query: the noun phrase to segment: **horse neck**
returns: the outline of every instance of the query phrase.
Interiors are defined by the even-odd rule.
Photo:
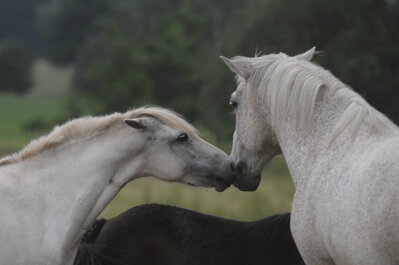
[[[332,96],[322,92],[318,97],[315,104],[313,117],[309,126],[305,131],[293,125],[294,123],[288,119],[283,124],[275,133],[297,190],[307,185],[309,176],[316,170],[321,167],[327,168],[333,166],[334,162],[342,160],[345,155],[350,153],[360,146],[385,137],[388,135],[398,133],[397,127],[383,115],[363,101],[362,101],[372,114],[380,115],[385,123],[387,124],[379,128],[372,124],[362,121],[357,129],[353,132],[344,129],[338,136],[334,137],[334,133],[337,125],[342,122],[342,118],[351,102],[343,101],[342,98]],[[361,100],[360,96],[356,96]]]
[[[127,144],[115,133],[112,137],[100,136],[87,140],[58,147],[55,152],[49,150],[23,161],[8,166],[7,172],[13,171],[17,179],[14,183],[18,183],[18,193],[24,195],[13,200],[20,200],[22,204],[29,203],[30,210],[34,210],[36,215],[32,217],[28,227],[21,227],[26,233],[29,241],[29,233],[36,232],[32,237],[41,238],[41,248],[51,253],[51,250],[64,252],[55,255],[61,255],[63,261],[69,256],[74,256],[80,240],[84,233],[126,182],[139,171],[140,158],[131,150],[127,150]],[[123,164],[129,164],[129,172],[120,172],[127,171]],[[30,227],[38,227],[34,232]],[[116,175],[119,181],[114,181]],[[126,176],[119,176],[126,173]]]

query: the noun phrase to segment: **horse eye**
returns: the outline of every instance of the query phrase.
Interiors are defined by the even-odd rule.
[[[233,107],[233,108],[237,108],[238,103],[236,102],[237,101],[231,100],[229,101],[229,105]]]
[[[186,133],[182,133],[177,137],[177,141],[180,142],[184,142],[188,140],[189,138],[187,134]]]

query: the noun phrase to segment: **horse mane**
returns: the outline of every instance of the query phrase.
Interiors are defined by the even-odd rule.
[[[252,100],[262,100],[262,103],[266,101],[270,102],[271,112],[271,121],[273,126],[278,128],[288,116],[293,125],[304,133],[306,133],[312,120],[317,97],[322,89],[328,89],[328,95],[331,97],[336,97],[343,101],[347,106],[344,112],[331,135],[331,142],[342,133],[346,130],[352,135],[356,132],[362,123],[366,122],[373,126],[378,130],[397,130],[397,126],[393,123],[384,115],[375,109],[370,105],[358,94],[326,70],[312,62],[302,60],[279,53],[253,58],[252,66],[254,71],[250,78],[253,88],[250,93]],[[239,82],[243,81],[242,77]]]
[[[89,116],[79,118],[69,121],[62,125],[56,127],[49,134],[32,141],[24,148],[20,152],[7,156],[0,160],[0,166],[11,164],[24,160],[44,151],[60,146],[68,142],[91,138],[100,135],[113,128],[124,128],[127,126],[123,120],[137,118],[143,116],[148,116],[156,118],[169,126],[186,132],[193,137],[199,137],[198,132],[191,124],[186,121],[178,114],[171,110],[158,107],[142,107],[123,113],[116,113],[108,115],[95,117]]]

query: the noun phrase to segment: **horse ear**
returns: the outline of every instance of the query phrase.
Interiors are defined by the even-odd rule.
[[[310,60],[313,58],[315,51],[316,47],[315,46],[313,47],[309,50],[301,54],[296,55],[295,58],[299,59],[300,60],[312,61]]]
[[[129,119],[125,120],[125,123],[131,127],[132,127],[139,130],[144,130],[148,128],[148,120],[144,118],[136,118],[134,119]]]
[[[231,59],[229,59],[223,56],[220,56],[220,57],[224,63],[228,66],[230,70],[246,80],[249,78],[252,68],[251,61],[250,63],[250,58],[238,56]]]

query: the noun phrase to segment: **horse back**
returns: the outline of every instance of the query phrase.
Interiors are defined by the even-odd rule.
[[[222,264],[237,265],[299,265],[303,262],[294,242],[290,230],[290,214],[285,214],[269,217],[256,222],[242,222],[211,216],[180,208],[162,205],[152,204],[135,207],[115,218],[108,220],[95,241],[95,246],[103,252],[101,257],[104,264],[167,265],[218,265]]]
[[[99,257],[100,253],[93,244],[107,221],[108,220],[102,219],[94,221],[95,222],[85,234],[84,234],[75,259],[74,265],[102,265]]]

